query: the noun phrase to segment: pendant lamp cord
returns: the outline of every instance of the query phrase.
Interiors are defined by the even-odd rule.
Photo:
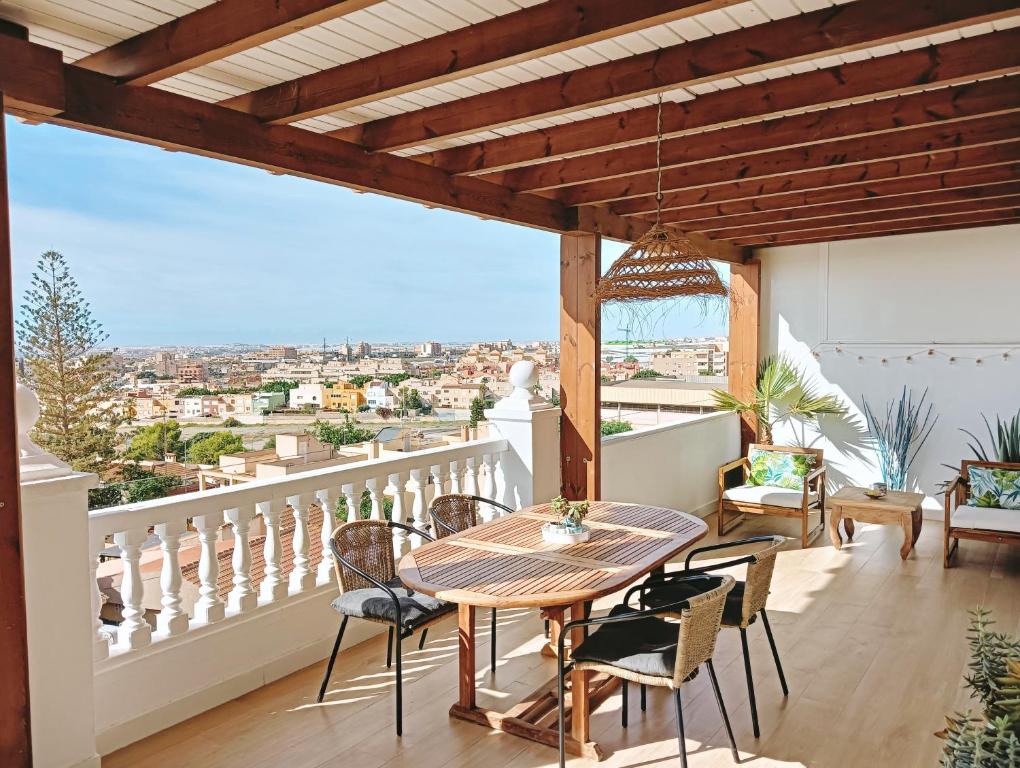
[[[656,212],[655,225],[659,226],[661,222],[661,212],[663,199],[662,186],[661,182],[662,178],[661,155],[662,133],[662,92],[660,91],[657,98],[657,120],[656,143]]]

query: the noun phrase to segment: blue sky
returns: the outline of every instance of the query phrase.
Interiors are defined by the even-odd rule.
[[[113,344],[128,346],[240,342],[293,343],[366,339],[376,341],[511,339],[522,341],[557,338],[558,330],[558,238],[552,234],[367,194],[357,194],[339,187],[54,126],[27,126],[7,117],[15,291],[19,305],[38,254],[50,248],[62,252]],[[716,313],[704,319],[696,308],[672,310],[654,329],[659,336],[712,335],[724,332],[725,320]],[[604,338],[617,338],[626,323],[609,310],[603,317]],[[606,268],[625,246],[607,241],[602,263]]]

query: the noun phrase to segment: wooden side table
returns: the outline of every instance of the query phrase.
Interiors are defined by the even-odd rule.
[[[840,550],[842,541],[838,526],[842,518],[848,541],[853,539],[855,521],[891,525],[901,525],[905,539],[900,549],[901,558],[906,560],[920,533],[922,525],[921,506],[924,498],[923,494],[890,490],[884,497],[873,499],[866,495],[861,487],[847,486],[828,498],[831,509],[829,528],[830,537],[834,547]]]

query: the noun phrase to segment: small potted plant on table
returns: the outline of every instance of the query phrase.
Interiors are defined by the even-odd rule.
[[[552,512],[559,518],[559,523],[546,523],[542,528],[543,539],[549,543],[570,544],[588,541],[590,534],[590,529],[582,524],[589,510],[589,501],[570,501],[559,495],[551,503]]]

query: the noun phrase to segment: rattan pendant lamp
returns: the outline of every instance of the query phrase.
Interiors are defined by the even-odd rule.
[[[662,97],[661,91],[658,96],[656,151],[656,215],[654,225],[616,260],[598,283],[594,296],[601,303],[621,303],[680,298],[706,299],[712,297],[724,297],[728,295],[727,288],[703,251],[682,233],[664,226],[661,222],[661,212],[663,197],[661,185]]]

